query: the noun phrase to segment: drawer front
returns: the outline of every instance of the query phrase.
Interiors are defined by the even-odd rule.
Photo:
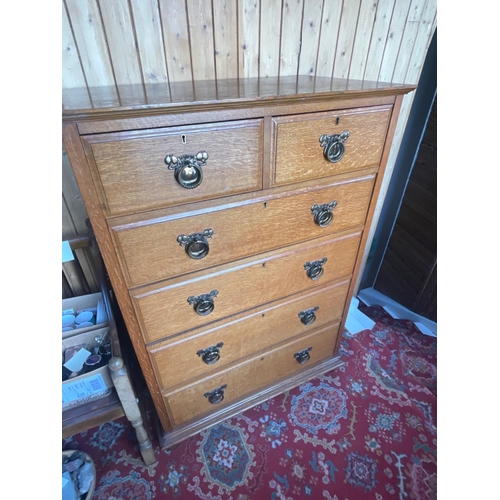
[[[171,128],[149,131],[108,134],[84,137],[83,141],[101,202],[107,215],[114,215],[135,212],[262,189],[262,119],[221,124]],[[165,161],[168,154],[179,158],[184,155],[191,155],[198,163],[196,168],[192,167],[185,174],[191,173],[189,186],[193,186],[193,179],[197,178],[197,168],[201,168],[202,175],[201,182],[197,187],[183,187],[176,179],[176,169],[170,170]],[[196,159],[196,154],[204,150],[208,156],[205,164]],[[188,177],[179,171],[178,178],[184,182]]]
[[[344,230],[364,224],[374,184],[374,176],[368,176],[363,179],[331,186],[280,198],[267,198],[267,202],[249,202],[228,208],[216,209],[192,216],[188,213],[164,222],[148,223],[134,227],[125,225],[113,228],[112,232],[119,247],[124,274],[128,277],[129,287],[145,284],[189,273],[228,262]],[[209,231],[212,237],[205,237],[208,254],[202,259],[191,258],[187,253],[188,245],[180,246],[178,239],[189,237]],[[332,202],[338,203],[332,212],[334,221],[326,227],[320,227],[315,221],[311,210],[314,205],[324,205]]]
[[[259,308],[249,315],[240,317],[231,321],[212,326],[208,330],[195,332],[175,339],[168,344],[150,349],[150,354],[161,389],[170,388],[196,378],[204,377],[224,368],[230,364],[274,345],[282,343],[298,335],[304,334],[340,319],[344,308],[349,283],[348,281],[269,306]]]
[[[335,112],[308,114],[275,118],[276,134],[276,157],[274,181],[276,185],[287,184],[334,175],[369,167],[378,166],[384,145],[392,108],[385,106],[376,108],[362,108]],[[326,159],[320,141],[322,135],[330,136],[342,134],[345,130],[350,133],[344,143],[342,138],[337,142],[333,136],[325,146],[335,161],[343,152],[343,156],[339,161],[332,162]]]
[[[293,342],[257,356],[212,377],[173,392],[164,392],[164,398],[170,410],[175,425],[183,424],[202,415],[221,408],[241,397],[263,388],[283,378],[299,372],[303,369],[332,356],[339,327],[337,323]],[[298,362],[295,355],[310,348],[308,352],[309,358],[303,365]],[[217,401],[217,394],[212,392],[224,386],[223,401],[211,403],[208,398]]]
[[[220,271],[196,277],[188,281],[183,281],[152,290],[131,292],[131,298],[145,341],[151,342],[174,335],[258,306],[276,300],[344,278],[349,278],[352,272],[360,241],[360,232],[350,236],[334,240],[323,240],[319,243],[306,245],[269,256],[260,256],[258,260]],[[196,301],[191,298],[208,295],[212,292],[217,292],[216,296],[212,297],[213,309],[209,314],[201,315],[195,311]],[[322,265],[323,275],[315,279],[308,277],[304,264],[321,261],[326,258],[326,262]]]

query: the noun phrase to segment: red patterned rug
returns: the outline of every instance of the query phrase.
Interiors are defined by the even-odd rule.
[[[437,486],[436,445],[436,339],[422,334],[410,321],[392,319],[382,308],[360,306],[361,310],[377,323],[373,330],[345,336],[341,348],[345,366],[315,379],[186,440],[170,450],[159,450],[150,412],[147,417],[158,460],[157,464],[147,467],[142,462],[133,429],[125,417],[63,440],[63,449],[77,449],[87,452],[94,460],[98,476],[93,500],[145,500],[155,498],[170,498],[216,500],[242,500],[265,499],[278,500],[319,499],[336,500],[435,499]]]

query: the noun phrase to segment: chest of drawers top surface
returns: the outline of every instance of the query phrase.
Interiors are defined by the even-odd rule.
[[[339,365],[338,348],[385,166],[403,95],[413,90],[414,86],[308,77],[289,77],[160,85],[67,90],[63,94],[63,139],[123,316],[169,445]]]
[[[166,113],[178,113],[188,110],[210,111],[260,105],[270,105],[288,102],[302,102],[315,100],[386,96],[405,94],[416,88],[414,85],[394,84],[379,82],[304,76],[277,77],[188,82],[178,82],[166,84],[131,85],[85,88],[65,89],[62,93],[62,108],[63,120],[87,120],[104,119],[111,116],[115,118],[127,118]]]

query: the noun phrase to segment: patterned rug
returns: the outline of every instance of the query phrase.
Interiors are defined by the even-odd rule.
[[[216,500],[242,500],[265,499],[278,500],[319,499],[336,500],[435,499],[437,486],[436,445],[436,339],[422,334],[411,321],[395,320],[379,307],[364,307],[359,308],[376,322],[375,327],[352,336],[346,333],[341,348],[344,366],[304,384],[184,441],[171,450],[160,450],[153,429],[151,433],[159,463],[147,467],[142,463],[134,430],[124,417],[64,440],[62,448],[83,450],[93,458],[98,473],[94,500],[140,500],[168,498]],[[147,424],[152,429],[152,414],[148,411]]]

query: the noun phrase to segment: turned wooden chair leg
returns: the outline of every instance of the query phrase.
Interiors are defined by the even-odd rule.
[[[157,462],[151,440],[144,426],[141,412],[137,402],[135,393],[122,358],[118,357],[113,357],[109,362],[109,367],[111,371],[111,376],[119,398],[123,407],[125,415],[135,429],[141,452],[145,464],[149,466]]]

